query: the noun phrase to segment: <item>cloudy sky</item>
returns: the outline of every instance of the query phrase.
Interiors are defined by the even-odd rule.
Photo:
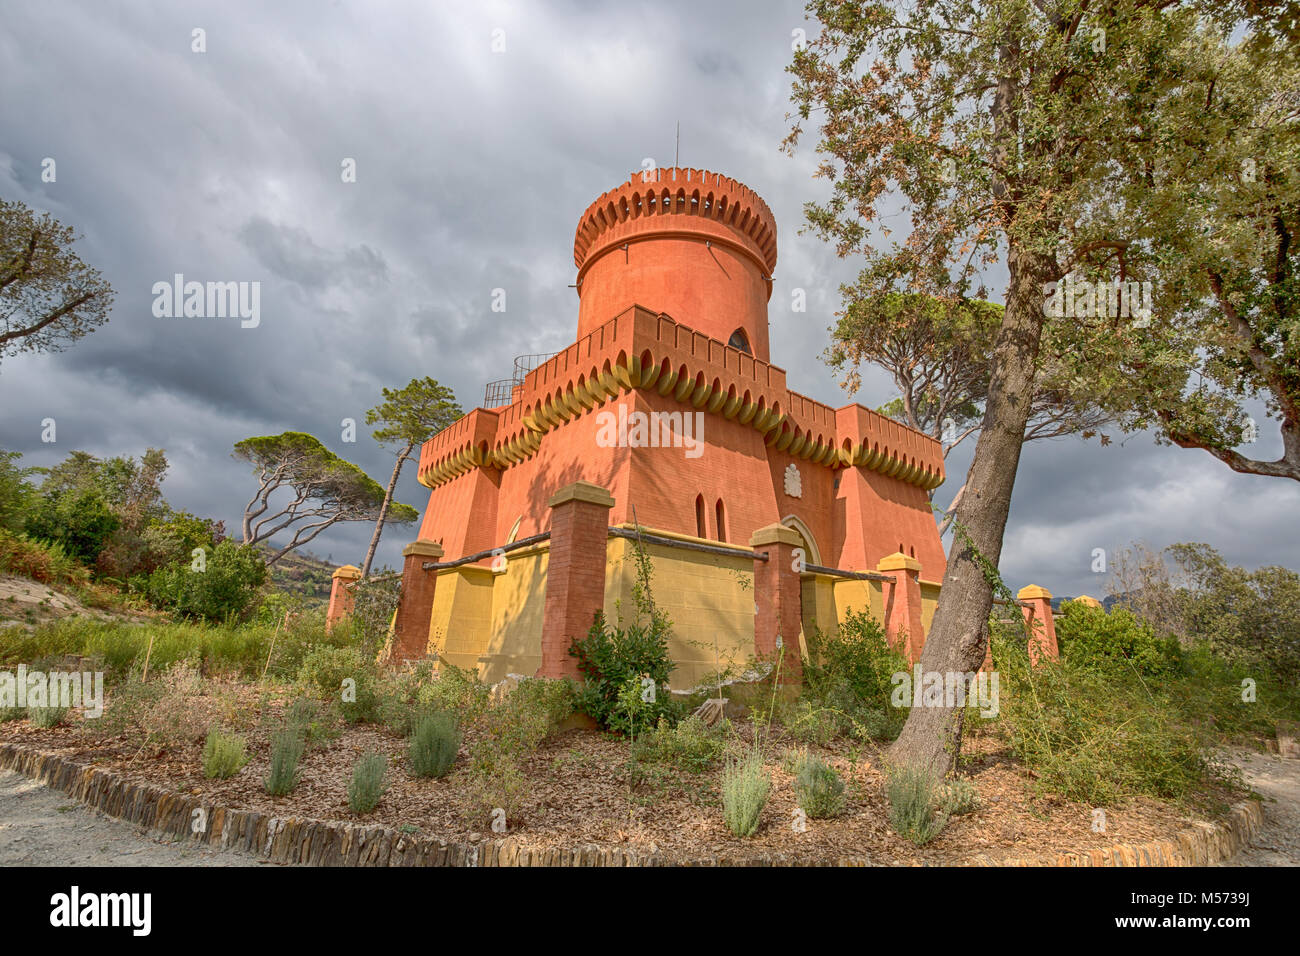
[[[848,401],[820,360],[842,282],[857,270],[815,237],[798,235],[802,203],[827,192],[812,176],[810,149],[791,159],[777,149],[787,130],[791,32],[807,25],[799,2],[257,3],[136,3],[8,0],[0,40],[0,195],[49,212],[84,235],[77,249],[117,290],[111,322],[62,354],[10,357],[0,367],[0,447],[22,451],[28,464],[51,465],[75,448],[106,456],[164,447],[172,467],[163,489],[172,505],[237,524],[253,478],[229,451],[243,437],[304,429],[384,482],[393,461],[360,427],[355,445],[342,442],[340,423],[379,403],[381,390],[427,374],[453,387],[463,406],[479,404],[484,382],[508,376],[514,354],[563,349],[577,329],[572,244],[577,218],[594,197],[622,182],[646,158],[670,166],[679,121],[682,164],[722,171],[754,187],[771,204],[779,226],[779,257],[770,309],[773,362],[788,369],[791,388],[836,406]],[[1032,442],[1023,455],[1002,564],[1013,587],[1033,581],[1059,594],[1105,591],[1091,567],[1093,549],[1199,540],[1216,545],[1233,563],[1300,565],[1300,488],[1283,480],[1236,475],[1203,452],[1162,447],[1141,434],[1105,447],[1077,440]],[[152,285],[179,273],[196,280],[261,282],[261,323],[244,329],[236,319],[159,319],[152,314]],[[351,524],[316,540],[312,550],[337,562],[360,562],[371,529]],[[869,373],[856,399],[872,407],[892,397],[886,378]],[[387,531],[379,560],[397,566],[410,529]],[[946,504],[970,461],[959,448],[937,500]],[[398,497],[422,510],[427,496],[408,465]],[[1276,431],[1264,426],[1255,452],[1271,459],[1281,450]],[[57,420],[57,444],[41,443],[43,418]],[[807,313],[789,309],[794,288],[807,291]],[[490,310],[495,288],[508,292],[505,313]],[[356,160],[356,183],[342,182],[343,160]],[[55,159],[56,182],[41,181],[44,159]],[[203,29],[207,52],[193,52],[195,28]]]

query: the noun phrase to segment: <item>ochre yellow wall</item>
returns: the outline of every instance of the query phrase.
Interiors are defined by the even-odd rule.
[[[487,682],[497,682],[510,674],[535,675],[541,664],[541,640],[545,593],[546,573],[549,561],[549,545],[543,544],[510,553],[505,571],[495,576],[491,615],[491,634],[484,647],[479,664],[480,677]]]
[[[750,557],[716,555],[648,543],[644,546],[653,566],[651,588],[655,602],[673,622],[669,653],[677,665],[670,678],[672,689],[694,688],[716,671],[733,663],[742,669],[753,654],[754,600],[752,589],[753,561]],[[628,621],[636,613],[631,589],[637,575],[632,541],[612,536],[608,541],[605,604],[606,619],[617,623],[619,609]],[[654,534],[689,541],[703,540],[656,530]]]
[[[545,543],[510,554],[504,571],[496,572],[479,564],[439,572],[431,618],[428,650],[459,668],[474,669],[486,682],[496,682],[511,674],[533,675],[541,665],[541,638],[549,548]],[[754,599],[752,557],[716,555],[649,543],[645,546],[653,564],[652,593],[673,624],[669,651],[677,665],[670,680],[673,690],[697,687],[721,666],[742,670],[753,654]],[[865,611],[882,622],[884,610],[881,582],[806,573],[802,580],[804,633],[815,624],[827,635],[837,635],[848,610]],[[608,539],[604,610],[611,624],[618,623],[620,610],[628,621],[635,613],[632,589],[636,573],[632,541],[613,536]],[[922,581],[922,622],[928,633],[937,603],[939,585]],[[691,537],[646,529],[648,533],[680,540],[718,544]]]

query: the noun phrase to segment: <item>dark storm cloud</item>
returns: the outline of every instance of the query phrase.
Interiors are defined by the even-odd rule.
[[[772,354],[795,390],[837,406],[849,401],[820,361],[842,284],[857,270],[812,235],[798,235],[803,202],[828,195],[828,184],[814,180],[811,142],[792,159],[777,149],[787,130],[791,33],[805,24],[800,2],[590,4],[135,3],[14,0],[0,35],[0,194],[49,211],[85,235],[78,250],[112,282],[118,296],[110,323],[60,355],[13,357],[0,366],[0,444],[48,466],[78,447],[106,456],[164,447],[173,466],[164,488],[174,505],[236,524],[252,479],[229,452],[236,440],[291,428],[309,431],[378,478],[387,477],[393,459],[360,428],[356,445],[342,442],[342,422],[379,403],[381,390],[428,374],[451,386],[467,408],[482,400],[484,382],[509,376],[513,355],[564,348],[576,329],[572,232],[584,208],[648,159],[670,165],[680,122],[682,164],[724,171],[756,188],[776,213],[780,249],[770,310]],[[1002,565],[1010,582],[1037,582],[1061,593],[1100,589],[1088,569],[1093,547],[1117,548],[1132,540],[1209,540],[1237,563],[1300,563],[1293,534],[1281,534],[1278,515],[1295,514],[1298,493],[1276,481],[1235,475],[1203,453],[1157,447],[1144,435],[1110,448],[1074,441],[1032,444],[1024,453]],[[152,286],[180,272],[190,280],[261,282],[261,324],[244,330],[236,320],[160,319],[151,314]],[[361,557],[370,529],[355,525],[317,540],[316,549],[340,562]],[[936,500],[946,504],[969,463],[970,447],[956,451]],[[892,397],[885,377],[872,372],[855,399],[872,407]],[[386,533],[380,559],[396,565],[409,529]],[[426,495],[408,467],[398,497],[422,509]],[[39,441],[44,417],[58,420],[57,445]],[[57,183],[39,178],[45,156],[58,160]],[[207,53],[190,52],[193,29],[206,30]],[[356,183],[341,181],[345,160],[356,161]],[[506,311],[491,311],[495,289],[505,289]],[[806,312],[791,309],[796,288],[807,297]]]

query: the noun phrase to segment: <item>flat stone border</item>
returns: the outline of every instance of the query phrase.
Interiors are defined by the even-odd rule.
[[[129,781],[116,772],[75,763],[70,759],[13,743],[0,743],[0,769],[14,770],[116,818],[141,826],[153,833],[222,849],[238,849],[274,862],[321,866],[500,866],[591,867],[612,866],[801,866],[797,855],[779,854],[739,857],[670,858],[667,854],[591,844],[573,848],[531,847],[516,837],[468,845],[409,834],[387,827],[296,817],[275,817],[255,811],[230,809],[152,785]],[[1039,857],[998,861],[982,854],[953,864],[963,866],[1201,866],[1227,859],[1248,843],[1262,824],[1262,809],[1256,800],[1236,804],[1222,822],[1196,823],[1181,831],[1174,839]],[[881,864],[862,856],[841,858],[825,865],[868,866]],[[206,822],[206,827],[195,833],[195,822]]]

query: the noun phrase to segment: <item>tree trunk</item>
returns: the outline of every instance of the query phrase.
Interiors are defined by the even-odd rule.
[[[1043,320],[1043,283],[1056,278],[1053,260],[1013,245],[1007,257],[1010,279],[1004,319],[996,341],[986,410],[962,501],[956,510],[954,536],[939,602],[920,660],[923,673],[971,673],[983,664],[988,636],[987,624],[993,601],[992,583],[985,573],[997,567],[1031,402]],[[960,749],[964,708],[933,706],[913,706],[902,732],[888,753],[892,761],[928,771],[937,778],[953,770]]]
[[[401,469],[414,446],[414,442],[408,442],[397,458],[395,466],[386,489],[384,498],[362,569],[362,579],[368,578],[372,564],[382,533],[384,523],[389,510]]]

